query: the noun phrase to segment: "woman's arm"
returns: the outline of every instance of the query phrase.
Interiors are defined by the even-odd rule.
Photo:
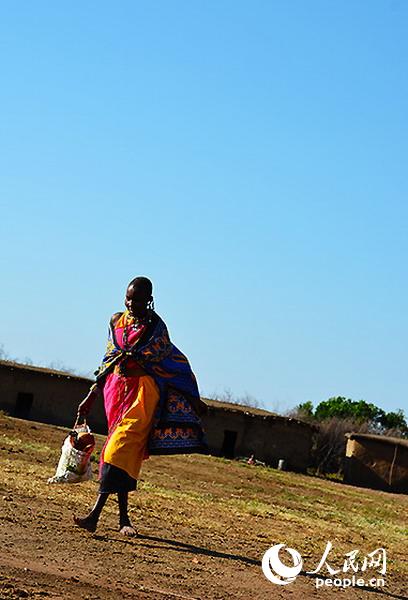
[[[104,382],[100,381],[93,384],[84,400],[79,404],[78,409],[77,416],[82,417],[87,416],[90,412],[95,401],[102,393],[103,389]]]
[[[103,376],[95,382],[91,387],[87,395],[83,401],[79,404],[77,413],[79,417],[87,416],[90,412],[96,399],[102,394],[105,381],[106,377]],[[111,317],[110,324],[110,335],[111,337],[111,330],[115,325],[117,321],[123,313],[116,313]],[[108,349],[111,349],[111,345],[112,346],[110,337],[109,337],[108,344]],[[100,368],[95,373],[96,377]]]

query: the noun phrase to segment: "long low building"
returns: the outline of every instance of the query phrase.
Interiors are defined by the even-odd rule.
[[[344,479],[345,483],[364,487],[368,487],[393,492],[408,493],[408,440],[404,439],[372,434],[349,433],[345,435],[347,439]]]
[[[288,470],[305,471],[309,464],[314,428],[308,424],[296,419],[284,417],[265,410],[203,398],[210,409],[203,419],[211,454],[228,458],[254,455],[254,458],[271,466],[277,466],[280,459]],[[86,395],[93,382],[88,378],[57,370],[1,360],[0,365],[0,408],[12,416],[39,421],[46,423],[72,427],[75,421],[78,404]],[[106,433],[107,426],[102,402],[97,401],[88,420],[91,428],[96,432]]]
[[[215,454],[231,458],[238,456],[251,456],[273,467],[278,466],[279,461],[284,460],[285,469],[305,472],[310,463],[310,456],[314,432],[316,428],[302,421],[292,418],[282,416],[263,409],[249,407],[237,404],[202,398],[209,406],[209,411],[204,420],[209,445]]]

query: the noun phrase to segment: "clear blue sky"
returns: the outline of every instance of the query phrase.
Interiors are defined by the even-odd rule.
[[[230,388],[236,396],[248,392],[272,409],[283,411],[304,400],[320,401],[337,394],[374,402],[389,411],[407,405],[408,120],[408,2],[400,1],[168,1],[153,2],[1,2],[0,21],[2,90],[0,97],[1,149],[1,342],[9,355],[43,364],[59,362],[85,373],[95,369],[103,353],[109,316],[121,308],[127,282],[136,275],[147,275],[154,281],[157,312],[167,321],[174,342],[189,356],[204,395]]]

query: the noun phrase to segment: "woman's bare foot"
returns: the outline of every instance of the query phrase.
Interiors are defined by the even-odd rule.
[[[90,532],[93,533],[96,531],[97,527],[97,522],[92,516],[88,516],[84,518],[81,518],[74,515],[73,518],[75,524],[81,528],[85,529]]]
[[[120,526],[120,532],[121,534],[129,537],[133,537],[137,536],[137,532],[135,528],[130,524],[126,525]]]

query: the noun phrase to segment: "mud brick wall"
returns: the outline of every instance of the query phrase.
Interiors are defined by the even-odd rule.
[[[12,416],[19,416],[40,422],[71,427],[75,421],[78,404],[87,394],[93,382],[85,378],[61,375],[39,371],[12,368],[0,365],[0,408]],[[106,429],[106,420],[102,402],[98,401],[95,406],[89,419],[90,427],[97,432],[104,433]],[[21,406],[19,412],[19,399],[23,394],[32,395],[32,402],[27,415],[21,412]]]
[[[363,439],[349,439],[346,448],[345,474],[344,481],[349,484],[395,492],[408,493],[408,447],[379,440],[361,438]]]
[[[203,421],[211,451],[216,455],[223,455],[226,431],[236,432],[236,440],[233,452],[235,456],[243,456],[247,457],[253,454],[255,458],[271,466],[277,467],[279,459],[285,460],[287,470],[305,471],[309,465],[313,436],[313,429],[307,425],[292,419],[276,416],[265,417],[219,409],[211,408],[208,415],[204,416]]]
[[[309,463],[313,431],[311,427],[296,420],[273,415],[263,416],[235,410],[211,406],[208,413],[203,419],[211,454],[230,458],[254,455],[256,459],[272,466],[277,466],[279,460],[284,459],[287,470],[305,471]],[[0,363],[0,408],[13,416],[50,424],[72,427],[75,421],[78,404],[87,394],[93,382],[89,379],[54,371]],[[108,431],[102,398],[100,397],[95,403],[88,422],[93,431],[104,434]]]

